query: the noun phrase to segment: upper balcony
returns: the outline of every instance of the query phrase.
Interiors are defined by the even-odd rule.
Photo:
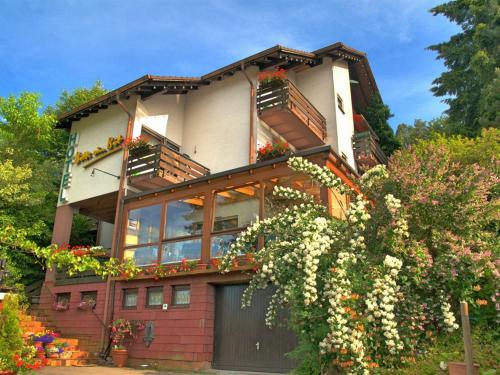
[[[210,173],[209,169],[191,159],[187,156],[171,149],[167,145],[159,144],[151,147],[149,151],[136,155],[130,155],[128,159],[127,170],[127,176],[130,185],[144,190],[153,189],[202,177]]]
[[[288,79],[274,80],[270,82],[260,83],[257,92],[257,110],[260,118],[270,127],[284,138],[297,149],[304,149],[317,146],[324,145],[326,137],[326,119]]]
[[[387,164],[388,159],[382,150],[379,144],[379,139],[362,114],[353,114],[354,120],[355,133],[352,140],[355,159],[359,170],[362,173],[379,164]]]

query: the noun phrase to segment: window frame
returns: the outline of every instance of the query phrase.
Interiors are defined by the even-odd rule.
[[[139,288],[122,288],[122,301],[121,306],[122,310],[136,310],[138,305],[139,299]],[[135,291],[136,295],[136,304],[133,306],[126,306],[125,304],[127,292],[128,293],[133,291]]]
[[[145,307],[149,309],[161,309],[163,305],[165,300],[164,297],[164,287],[162,286],[148,286],[146,289],[146,296]],[[153,305],[149,304],[149,298],[151,291],[161,291],[162,297],[162,301],[161,303],[157,305]]]
[[[345,114],[345,110],[344,103],[343,99],[339,93],[336,93],[337,101],[337,106],[340,111],[344,114]]]
[[[181,284],[179,285],[172,285],[171,302],[171,307],[176,308],[189,308],[191,303],[191,285],[189,284]],[[190,291],[189,292],[189,303],[185,304],[176,304],[175,301],[176,293],[179,291],[184,291],[186,290]]]
[[[65,299],[66,301],[65,306],[69,306],[70,305],[71,297],[72,292],[59,292],[61,293],[56,293],[55,298],[55,303],[58,304],[60,303],[60,299]],[[68,298],[63,298],[66,297]]]

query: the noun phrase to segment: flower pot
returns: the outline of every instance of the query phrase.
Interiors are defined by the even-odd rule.
[[[199,263],[196,265],[196,269],[201,270],[206,270],[208,268],[208,264],[203,263]]]
[[[135,148],[130,148],[129,151],[130,155],[134,157],[138,157],[142,156],[151,152],[151,150],[152,150],[150,146],[143,146]]]
[[[114,365],[117,367],[124,367],[127,361],[128,357],[128,350],[126,349],[113,349],[111,354],[113,361]]]
[[[449,375],[466,375],[467,373],[466,368],[466,364],[463,362],[450,362],[448,363]],[[478,364],[474,364],[474,373],[475,375],[479,375],[479,366]]]
[[[7,370],[0,370],[0,375],[12,375],[17,374],[17,371]]]

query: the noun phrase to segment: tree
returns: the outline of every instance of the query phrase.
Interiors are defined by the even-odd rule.
[[[70,92],[64,89],[58,100],[52,108],[52,106],[48,107],[48,111],[55,114],[59,116],[71,111],[76,108],[88,102],[101,96],[106,94],[108,91],[103,85],[101,81],[97,80],[92,87],[88,88],[77,88]]]
[[[396,133],[396,138],[403,148],[409,147],[411,145],[416,143],[421,140],[427,140],[431,138],[433,134],[437,133],[440,134],[448,134],[448,121],[446,117],[440,117],[430,121],[426,121],[419,119],[416,120],[412,126],[403,123],[398,126]]]
[[[446,113],[449,117],[455,134],[470,136],[478,135],[482,127],[499,126],[500,100],[500,43],[500,3],[496,0],[454,0],[435,7],[430,10],[435,15],[442,15],[461,27],[462,31],[445,42],[430,46],[429,49],[438,53],[437,58],[443,60],[447,70],[434,80],[432,90],[435,96],[442,97],[449,107]]]
[[[373,95],[369,103],[361,112],[361,113],[365,118],[379,138],[380,145],[385,154],[389,156],[397,149],[401,146],[395,136],[393,131],[388,122],[388,119],[393,116],[388,106],[384,103],[379,95]]]
[[[20,235],[40,246],[46,246],[50,244],[62,168],[67,137],[67,132],[55,127],[57,121],[56,116],[102,94],[104,89],[99,81],[90,89],[81,88],[71,92],[64,91],[54,107],[44,109],[38,93],[23,93],[18,96],[0,97],[0,192],[0,233],[8,228],[12,229],[15,236]],[[11,283],[19,282],[28,284],[43,277],[43,269],[32,256],[20,250],[19,241],[10,241],[9,244],[0,244],[0,252],[7,256],[7,266],[11,272]],[[86,219],[77,220],[73,234],[73,239],[85,239],[85,243],[92,242],[87,234],[95,224]],[[8,192],[19,192],[22,187],[27,187],[22,196],[28,198],[20,204],[19,199],[12,200]]]

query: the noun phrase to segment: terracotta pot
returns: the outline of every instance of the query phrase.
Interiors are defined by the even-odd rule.
[[[116,367],[124,367],[127,361],[128,357],[128,350],[126,349],[113,349],[111,355],[114,363]]]
[[[17,370],[16,372],[9,370],[0,370],[0,375],[12,375],[17,374]]]
[[[208,264],[203,263],[199,263],[196,265],[196,269],[201,270],[206,270],[208,268]]]
[[[466,375],[467,373],[466,368],[466,364],[463,362],[448,362],[449,375]],[[474,364],[474,373],[475,375],[479,375],[479,366],[478,364]]]

